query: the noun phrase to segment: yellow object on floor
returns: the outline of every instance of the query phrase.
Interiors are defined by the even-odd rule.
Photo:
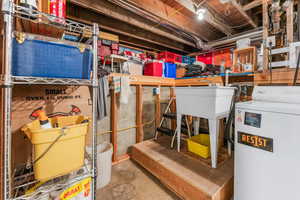
[[[209,135],[207,134],[201,134],[194,136],[189,139],[187,139],[188,148],[188,152],[189,151],[198,155],[204,158],[208,158],[210,155],[210,142]]]
[[[84,163],[85,141],[85,137],[88,132],[89,120],[83,116],[69,116],[65,117],[49,118],[53,128],[54,126],[59,128],[41,129],[39,120],[36,120],[24,126],[22,129],[30,140],[34,146],[33,151],[33,160],[34,158],[33,166],[35,178],[40,181],[44,181],[67,174],[82,167]]]

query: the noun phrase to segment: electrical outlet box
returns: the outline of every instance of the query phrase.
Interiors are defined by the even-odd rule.
[[[269,36],[268,38],[267,36],[266,43],[266,47],[271,48],[276,46],[276,41],[275,36]]]

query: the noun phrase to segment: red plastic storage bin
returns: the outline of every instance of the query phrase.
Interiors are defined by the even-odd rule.
[[[102,45],[99,47],[98,45],[98,56],[103,57],[110,55],[111,55],[112,51],[111,53],[111,48],[108,46]]]
[[[166,62],[172,63],[176,62],[175,61],[176,54],[166,51],[164,52],[162,52],[157,55],[157,58],[158,60],[162,60]]]
[[[112,43],[111,45],[111,49],[114,50],[119,50],[119,44],[117,43]]]
[[[163,71],[163,63],[161,62],[149,62],[151,63],[146,63],[144,66],[144,75],[149,76],[153,76],[162,77]]]
[[[200,62],[202,62],[206,64],[213,64],[213,60],[212,53],[205,53],[207,54],[203,54],[196,56],[196,60]]]
[[[175,55],[175,62],[180,63],[182,63],[182,56],[177,54],[173,54]]]

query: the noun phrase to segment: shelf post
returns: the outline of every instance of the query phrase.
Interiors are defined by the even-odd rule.
[[[98,42],[99,28],[98,24],[94,23],[93,26],[93,75],[92,79],[93,95],[92,116],[92,185],[91,189],[92,188],[91,192],[93,200],[96,200],[96,196],[97,176],[97,107],[98,87],[99,87],[98,80]]]
[[[12,178],[11,167],[11,143],[12,139],[11,132],[11,109],[12,87],[11,74],[12,48],[13,14],[13,7],[12,2],[8,0],[4,0],[2,3],[2,10],[4,13],[5,33],[4,42],[5,40],[4,46],[5,52],[3,56],[4,62],[4,78],[3,82],[4,92],[4,111],[3,115],[4,123],[4,178],[4,200],[10,199],[11,195]]]

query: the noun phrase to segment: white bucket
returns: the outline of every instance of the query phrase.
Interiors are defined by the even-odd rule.
[[[112,157],[113,149],[112,144],[105,142],[104,143],[97,145],[97,173],[98,171],[97,180],[97,189],[103,188],[105,186],[111,181],[111,175],[112,161]],[[90,147],[89,148],[88,146],[87,151],[90,155],[91,153],[92,152]]]

